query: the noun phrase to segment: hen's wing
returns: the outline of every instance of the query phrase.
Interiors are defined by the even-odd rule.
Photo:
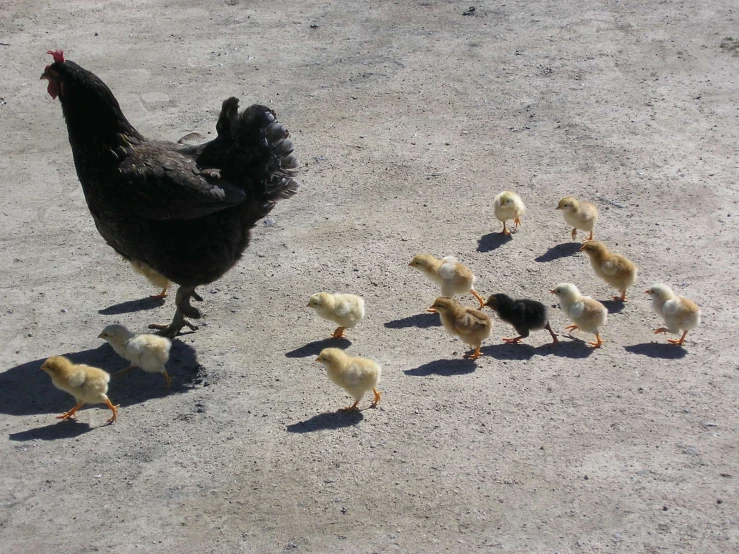
[[[180,151],[182,147],[164,142],[144,142],[125,148],[125,157],[118,167],[119,180],[110,191],[120,207],[124,206],[134,214],[144,219],[157,220],[180,219],[196,219],[244,202],[246,198],[245,192],[220,176],[218,169],[200,167],[193,158]]]

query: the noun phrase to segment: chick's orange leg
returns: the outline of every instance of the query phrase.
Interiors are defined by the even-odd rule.
[[[172,379],[171,378],[168,374],[166,370],[163,373],[164,378],[166,383],[163,389],[166,390],[170,388],[172,383]]]
[[[626,292],[626,290],[623,290],[621,296],[615,295],[613,296],[613,300],[624,302],[627,302],[628,300]]]
[[[571,324],[573,325],[569,325],[564,328],[565,331],[578,330],[579,328],[579,326],[575,324]]]
[[[520,226],[521,224],[520,219],[518,216],[514,221],[515,226],[516,228]]]
[[[345,327],[338,327],[334,332],[332,336],[335,339],[344,338],[344,333]]]
[[[374,398],[373,403],[372,401],[371,407],[376,407],[379,403],[381,399],[381,394],[377,389],[373,388]]]
[[[504,220],[503,225],[502,235],[506,236],[511,234],[510,229],[509,231],[506,225],[506,223]]]
[[[671,331],[667,328],[665,327],[660,327],[654,331],[654,334],[659,334],[668,333]]]
[[[469,359],[475,360],[482,356],[482,354],[480,351],[480,346],[478,346],[473,354],[466,354],[462,357]]]
[[[594,348],[600,348],[604,343],[599,334],[600,333],[595,333],[596,338],[596,342],[594,342],[588,343]]]
[[[517,336],[519,337],[509,338],[502,338],[502,341],[506,343],[507,344],[512,344],[521,343],[523,338],[522,336]]]
[[[471,289],[470,292],[478,301],[481,309],[485,306],[485,300],[473,289]]]
[[[347,407],[339,408],[338,412],[339,411],[342,412],[346,412],[357,411],[358,409],[358,405],[359,401],[355,401],[351,406]]]
[[[123,375],[132,369],[136,367],[132,364],[125,368],[120,370],[114,374],[113,373],[113,377],[119,377]]]
[[[106,398],[106,404],[108,407],[113,413],[112,417],[107,420],[108,425],[109,424],[113,424],[117,419],[118,407],[118,405],[113,405],[110,400]]]
[[[553,331],[549,323],[548,322],[545,328],[550,332],[550,333],[552,337],[553,341],[550,345],[557,345],[559,341],[558,340],[557,336]]]
[[[680,338],[681,339],[668,339],[669,343],[681,346],[684,344],[686,335],[687,335],[688,331],[686,330]]]
[[[162,291],[158,294],[154,295],[150,295],[151,300],[152,299],[156,299],[157,300],[166,298],[168,294],[168,288],[170,287],[166,286],[168,287],[164,287]]]
[[[56,416],[57,419],[67,420],[71,418],[75,418],[76,416],[76,412],[86,403],[84,402],[79,402],[79,403],[72,408],[72,409],[67,412],[66,412],[59,416]]]
[[[594,240],[593,233],[592,231],[591,231],[588,238],[583,239],[582,243],[585,243]],[[573,233],[573,237],[574,239],[574,235]]]
[[[573,228],[571,235],[573,240],[576,239],[577,233],[577,228]]]

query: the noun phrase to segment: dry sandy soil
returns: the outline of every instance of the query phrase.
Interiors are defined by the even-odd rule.
[[[738,225],[739,61],[725,38],[739,33],[739,5],[734,1],[484,1],[468,12],[470,2],[183,1],[4,0],[0,16],[0,123],[1,357],[0,390],[0,551],[5,552],[703,552],[739,552],[739,442],[736,266]],[[60,107],[39,80],[51,48],[58,48],[111,86],[129,119],[147,136],[174,140],[189,132],[214,133],[221,100],[231,95],[272,106],[291,131],[303,166],[300,195],[281,203],[257,229],[244,259],[220,281],[204,288],[200,331],[175,340],[169,368],[176,385],[165,393],[160,376],[137,371],[112,381],[109,394],[121,406],[118,424],[105,426],[108,409],[83,409],[77,422],[58,423],[54,416],[73,406],[72,398],[54,388],[39,366],[47,356],[64,353],[112,372],[127,365],[96,337],[105,324],[120,322],[138,331],[171,318],[174,303],[149,300],[154,290],[102,242],[93,225],[76,176]],[[498,321],[478,363],[460,359],[465,345],[445,334],[435,315],[423,313],[438,290],[406,264],[418,252],[457,256],[477,273],[480,293],[504,292],[554,303],[548,289],[567,280],[602,301],[614,293],[593,274],[554,206],[565,193],[595,201],[603,212],[596,236],[640,264],[640,277],[626,306],[611,302],[604,348],[593,352],[577,335],[550,349],[548,333],[536,333],[523,345],[503,345],[513,329]],[[314,355],[333,343],[383,364],[382,404],[351,415],[335,413],[349,398],[329,381]],[[682,348],[666,344],[643,289],[664,281],[702,306],[704,323]],[[323,289],[363,294],[368,317],[341,342],[328,339],[333,327],[305,308],[308,295]],[[501,240],[492,212],[492,196],[509,187],[519,192],[530,210],[512,239]],[[558,332],[569,322],[555,306],[551,321]]]

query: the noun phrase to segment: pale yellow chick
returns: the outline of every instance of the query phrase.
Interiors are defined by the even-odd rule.
[[[172,381],[166,370],[165,365],[169,358],[171,346],[171,340],[160,336],[148,334],[136,335],[125,327],[121,325],[113,324],[105,327],[98,337],[105,340],[110,344],[117,354],[130,362],[130,366],[117,372],[114,376],[117,377],[136,367],[140,368],[149,373],[161,373],[165,379],[164,389],[170,388]]]
[[[611,286],[621,292],[620,296],[614,296],[613,300],[627,301],[627,289],[635,283],[637,278],[638,268],[634,263],[624,256],[610,252],[606,246],[600,241],[591,240],[583,244],[580,250],[585,252],[589,256],[591,264],[597,276],[602,279]]]
[[[580,201],[575,198],[567,195],[560,200],[557,209],[562,210],[565,222],[573,227],[571,235],[573,240],[577,237],[577,229],[590,232],[589,237],[582,242],[593,240],[593,231],[598,218],[598,212],[597,208],[594,204],[584,201]]]
[[[325,366],[330,380],[344,389],[354,398],[355,402],[350,406],[342,408],[338,411],[353,411],[358,410],[358,404],[367,392],[373,391],[374,397],[371,407],[375,408],[381,399],[381,393],[376,389],[381,376],[381,366],[371,359],[359,357],[351,357],[341,350],[336,348],[327,348],[322,350],[316,360]]]
[[[470,269],[451,255],[440,260],[429,254],[419,254],[414,257],[408,265],[420,271],[427,277],[441,286],[441,295],[448,297],[470,293],[478,300],[481,309],[486,302],[473,288],[476,278]]]
[[[666,325],[655,330],[655,334],[671,332],[677,335],[682,329],[683,333],[679,339],[667,339],[670,343],[682,346],[688,331],[698,327],[701,321],[701,312],[699,306],[692,301],[684,297],[675,295],[671,288],[664,284],[657,284],[644,291],[652,297],[652,307],[655,313],[662,317]]]
[[[519,195],[511,191],[503,191],[494,198],[494,213],[496,218],[503,223],[502,235],[510,235],[511,233],[506,224],[506,220],[513,220],[516,228],[521,224],[520,217],[523,216],[526,210],[525,206]]]
[[[330,321],[336,322],[339,326],[334,332],[332,336],[336,339],[344,337],[344,330],[348,328],[353,328],[364,318],[365,312],[365,305],[364,301],[361,297],[351,294],[332,294],[325,292],[319,292],[310,297],[307,307],[315,309],[319,316]]]
[[[107,395],[110,374],[96,367],[80,364],[73,364],[68,358],[61,356],[54,356],[49,358],[42,364],[41,369],[49,374],[55,387],[70,394],[76,399],[77,403],[72,409],[57,417],[57,419],[67,420],[76,417],[76,413],[85,403],[96,404],[106,404],[113,413],[112,417],[106,421],[113,424],[117,418],[117,406],[112,404]]]
[[[475,349],[472,354],[465,354],[464,358],[477,359],[482,355],[480,351],[482,342],[491,335],[493,322],[491,318],[486,314],[478,310],[463,306],[453,299],[448,297],[437,297],[429,311],[438,312],[441,318],[442,323],[449,334],[459,337],[462,341]]]
[[[574,324],[564,327],[566,331],[578,329],[596,335],[596,342],[588,343],[595,348],[599,348],[604,342],[600,335],[600,328],[606,324],[608,311],[604,305],[591,297],[583,296],[574,284],[564,283],[556,286],[551,292],[559,298],[561,308]]]
[[[162,289],[160,293],[156,295],[151,295],[150,298],[155,299],[163,299],[167,297],[169,287],[171,283],[168,279],[143,263],[135,260],[131,260],[131,265],[134,271],[146,277],[149,282],[154,286]]]

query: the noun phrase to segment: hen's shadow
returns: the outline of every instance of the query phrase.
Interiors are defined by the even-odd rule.
[[[149,297],[139,299],[127,301],[116,304],[100,310],[98,310],[98,313],[104,315],[117,315],[134,312],[149,310],[165,305],[164,299],[157,299]]]
[[[54,387],[48,374],[40,369],[46,358],[42,358],[13,367],[0,373],[0,413],[11,415],[59,414],[72,408],[75,402],[72,396]],[[192,347],[178,340],[173,340],[169,361],[166,366],[168,373],[173,379],[172,387],[166,391],[160,389],[164,384],[164,378],[159,373],[146,373],[139,369],[132,370],[126,375],[119,378],[111,378],[108,394],[112,402],[119,404],[123,407],[145,401],[157,396],[181,392],[185,392],[203,380],[199,373],[200,368],[195,351]],[[112,374],[128,366],[128,362],[116,354],[108,344],[104,343],[97,348],[64,355],[74,363],[85,364],[100,368]],[[108,409],[103,405],[89,405],[78,414],[82,417],[86,409]]]
[[[477,251],[483,253],[495,250],[512,240],[512,235],[504,235],[500,232],[493,232],[482,236],[478,241]]]
[[[433,374],[444,376],[451,376],[467,374],[474,372],[477,366],[475,360],[462,358],[457,358],[453,359],[445,359],[432,361],[415,368],[403,371],[406,375],[415,376],[427,376]]]
[[[364,419],[364,417],[361,411],[343,412],[338,411],[336,412],[327,412],[316,415],[304,421],[292,424],[287,426],[287,431],[291,433],[297,433],[301,434],[323,430],[333,430],[352,426],[356,425]]]
[[[317,356],[325,348],[330,348],[330,347],[346,349],[353,343],[346,338],[336,339],[331,337],[312,342],[284,354],[289,358],[299,358],[313,356]]]
[[[579,251],[581,244],[573,242],[563,243],[550,248],[543,254],[535,259],[536,262],[548,262],[574,255]]]
[[[680,346],[664,342],[648,342],[624,347],[626,351],[634,354],[643,355],[651,358],[670,359],[679,359],[684,358],[687,354],[687,350]]]
[[[417,328],[428,328],[442,325],[438,314],[427,312],[423,313],[417,314],[404,318],[387,322],[383,325],[388,328],[395,329],[414,327]]]
[[[71,420],[61,421],[33,429],[9,434],[10,441],[18,441],[23,442],[31,440],[53,440],[73,438],[77,437],[94,429],[88,423]]]

